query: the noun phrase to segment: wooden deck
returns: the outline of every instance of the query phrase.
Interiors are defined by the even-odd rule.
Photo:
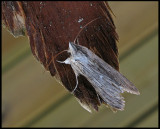
[[[94,112],[91,114],[82,108],[73,96],[53,78],[50,75],[36,60],[32,55],[27,37],[14,38],[10,33],[3,29],[2,34],[2,113],[3,117],[2,126],[5,127],[158,127],[158,2],[108,2],[116,16],[114,19],[120,39],[118,45],[119,49],[120,69],[121,73],[125,75],[128,79],[132,81],[139,90],[141,94],[138,96],[126,93],[123,94],[126,102],[125,110],[114,113],[109,109],[104,106],[101,107],[99,112]]]

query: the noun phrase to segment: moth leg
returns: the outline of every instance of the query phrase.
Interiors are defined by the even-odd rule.
[[[55,60],[60,63],[70,64],[70,58],[68,58],[64,61],[61,61]]]
[[[65,61],[61,61],[55,60],[60,63],[65,63]]]
[[[77,43],[79,46],[79,41],[77,37]]]
[[[74,89],[73,89],[71,93],[73,94],[76,89],[77,89],[78,85],[78,75],[79,74],[75,73],[76,79],[76,85]]]
[[[101,104],[101,101],[99,95],[97,93],[97,97],[100,104]]]

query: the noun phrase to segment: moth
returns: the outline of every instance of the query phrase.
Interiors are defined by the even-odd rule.
[[[74,43],[75,42],[69,42],[69,46],[68,53],[70,53],[70,57],[69,57],[64,61],[57,61],[60,63],[70,64],[75,74],[76,80],[76,85],[72,93],[77,89],[78,85],[78,76],[81,75],[85,77],[91,84],[94,88],[97,94],[97,96],[99,96],[110,106],[114,109],[120,110],[124,110],[125,103],[124,99],[125,98],[121,96],[121,93],[126,92],[133,94],[139,95],[140,94],[137,88],[124,76],[119,72],[113,68],[99,57],[92,52],[92,51],[85,47]]]

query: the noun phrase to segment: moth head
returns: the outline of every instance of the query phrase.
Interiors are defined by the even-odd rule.
[[[69,48],[68,52],[72,53],[71,54],[71,55],[75,55],[77,51],[77,47],[75,43],[71,42],[69,42]]]

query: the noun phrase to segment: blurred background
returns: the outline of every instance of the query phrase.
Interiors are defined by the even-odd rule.
[[[123,94],[126,102],[125,110],[114,113],[103,105],[98,112],[93,112],[92,114],[83,109],[72,95],[51,76],[33,56],[30,49],[28,37],[24,37],[14,38],[6,29],[2,28],[2,127],[158,127],[158,2],[109,2],[109,4],[116,17],[113,16],[119,37],[119,44],[118,42],[120,65],[120,72],[133,82],[139,90],[141,94],[138,96],[126,93]]]

